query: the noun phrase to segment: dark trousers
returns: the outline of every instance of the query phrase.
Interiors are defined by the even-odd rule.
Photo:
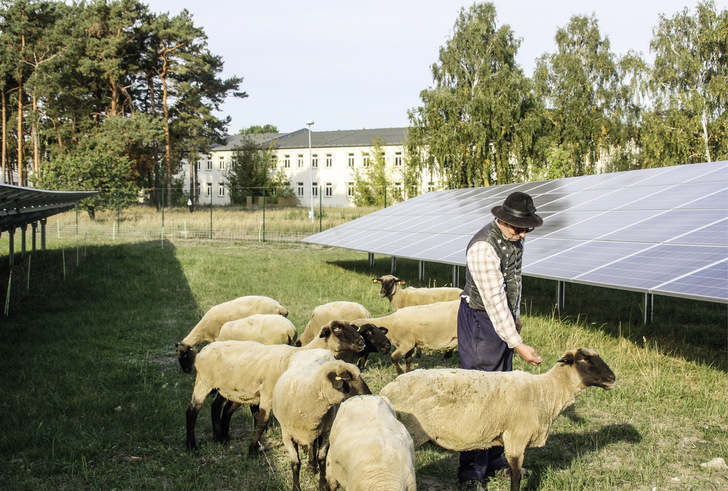
[[[488,371],[512,371],[513,350],[497,335],[486,312],[470,308],[466,301],[462,298],[457,320],[458,350],[461,362],[461,368]],[[461,452],[458,473],[458,478],[461,483],[470,480],[482,480],[485,476],[506,464],[503,454],[503,446],[486,449]]]

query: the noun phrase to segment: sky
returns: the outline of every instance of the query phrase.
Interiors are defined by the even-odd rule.
[[[321,131],[400,127],[409,126],[407,111],[421,105],[420,92],[433,86],[431,66],[438,61],[438,51],[452,35],[454,25],[461,8],[473,6],[473,1],[451,0],[254,0],[143,0],[152,12],[175,15],[185,8],[191,13],[195,25],[204,29],[210,53],[223,57],[222,79],[235,76],[244,78],[240,88],[249,95],[245,98],[229,98],[221,107],[220,117],[230,116],[229,135],[253,125],[273,124],[283,133],[306,128],[306,121],[314,121],[312,131]],[[602,36],[608,37],[613,54],[624,55],[630,50],[641,53],[645,60],[652,61],[649,44],[661,13],[670,17],[687,7],[692,15],[698,2],[690,0],[495,0],[498,26],[508,24],[522,42],[516,58],[527,76],[532,75],[538,57],[556,50],[554,37],[558,28],[566,26],[573,15],[596,16]],[[728,8],[728,0],[715,0],[718,11]]]

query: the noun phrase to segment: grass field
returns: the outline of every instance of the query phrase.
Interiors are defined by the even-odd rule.
[[[263,436],[269,449],[259,459],[245,456],[253,422],[248,411],[239,411],[232,419],[230,444],[223,446],[212,442],[208,400],[197,422],[198,452],[190,453],[184,449],[185,416],[195,375],[182,373],[174,355],[174,344],[183,338],[209,307],[242,295],[268,295],[285,305],[300,333],[314,307],[332,300],[351,300],[365,305],[373,315],[384,315],[392,310],[370,279],[390,271],[390,258],[377,256],[371,268],[364,253],[292,243],[157,241],[87,246],[87,259],[64,281],[50,282],[33,293],[1,323],[7,351],[1,361],[0,402],[4,422],[0,438],[0,488],[18,490],[55,489],[238,489],[281,490],[290,488],[290,470],[281,446],[279,426],[272,424]],[[540,367],[525,366],[516,356],[514,368],[540,374],[548,370],[565,350],[580,346],[596,348],[618,376],[614,390],[588,389],[557,420],[545,447],[527,449],[524,465],[531,472],[522,484],[524,489],[577,490],[728,489],[728,471],[700,467],[717,456],[728,460],[728,313],[725,305],[656,297],[654,323],[642,326],[641,295],[568,284],[565,313],[554,312],[555,283],[525,278],[524,338],[546,358]],[[426,445],[417,451],[416,467],[419,490],[455,490],[457,454]],[[417,262],[398,260],[397,275],[413,286],[445,286],[451,281],[451,267],[427,264],[425,281],[417,281]],[[364,377],[374,393],[397,376],[390,360],[373,355]],[[440,353],[424,352],[414,367],[458,366],[458,356],[446,360]],[[316,489],[316,480],[305,467],[301,470],[304,489]],[[508,482],[496,481],[488,489],[508,490]]]

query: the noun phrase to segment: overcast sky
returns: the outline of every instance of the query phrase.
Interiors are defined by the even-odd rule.
[[[439,48],[449,39],[460,9],[472,5],[473,1],[451,0],[263,0],[146,0],[151,12],[176,14],[186,7],[196,24],[207,33],[209,50],[224,59],[223,77],[239,76],[244,78],[241,88],[249,95],[243,99],[227,99],[220,116],[231,116],[230,135],[252,125],[274,124],[282,133],[304,128],[307,120],[314,120],[313,131],[397,127],[408,126],[407,110],[420,105],[419,91],[432,86],[431,65],[437,61]],[[687,0],[495,0],[498,25],[508,24],[522,41],[517,57],[526,74],[531,77],[538,56],[555,51],[554,37],[557,29],[565,26],[573,15],[596,15],[602,35],[609,37],[612,52],[621,55],[632,49],[651,62],[649,43],[661,12],[669,17],[687,7],[692,14],[698,1]],[[715,0],[719,11],[728,7],[728,0]]]

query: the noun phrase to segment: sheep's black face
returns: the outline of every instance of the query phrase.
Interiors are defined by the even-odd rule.
[[[404,284],[405,282],[392,275],[386,275],[379,278],[371,280],[377,284],[381,284],[380,293],[380,297],[385,298],[390,298],[394,295],[397,285]]]
[[[333,321],[322,328],[320,336],[332,335],[338,340],[339,346],[339,350],[344,351],[351,351],[358,352],[364,350],[366,346],[366,344],[363,338],[356,328],[349,323],[344,321]]]
[[[347,396],[347,398],[357,395],[372,394],[366,383],[361,377],[359,373],[354,373],[347,369],[342,369],[340,368],[330,372],[326,375],[333,387]]]
[[[194,365],[194,362],[197,351],[193,348],[187,345],[183,344],[177,344],[177,356],[179,360],[182,370],[186,373],[190,373]]]
[[[616,376],[607,364],[602,360],[597,351],[590,349],[580,348],[576,350],[566,353],[559,361],[574,365],[581,378],[582,382],[586,387],[595,386],[601,387],[608,390],[614,387],[616,383]]]
[[[386,328],[381,328],[371,324],[366,324],[359,327],[359,332],[363,337],[367,345],[366,350],[373,352],[378,352],[382,354],[387,354],[391,348],[391,344],[389,340],[386,336],[387,330]]]

